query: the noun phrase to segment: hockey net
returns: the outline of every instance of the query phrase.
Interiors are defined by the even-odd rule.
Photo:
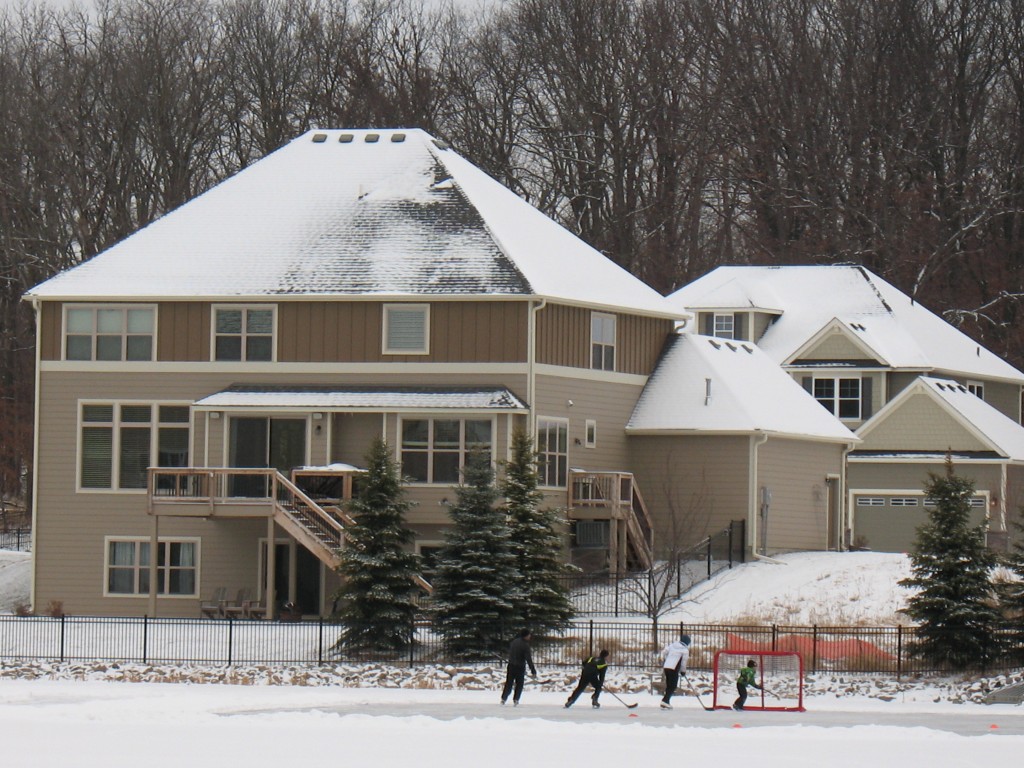
[[[714,661],[714,682],[713,709],[731,709],[738,696],[736,684],[741,669],[752,660],[757,664],[756,682],[762,689],[747,687],[748,697],[744,708],[748,710],[779,711],[804,711],[803,700],[804,677],[802,657],[797,652],[779,652],[740,650],[734,651],[724,650],[716,653]]]

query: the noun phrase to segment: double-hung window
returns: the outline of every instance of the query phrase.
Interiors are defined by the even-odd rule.
[[[150,466],[183,467],[188,465],[189,449],[189,407],[184,405],[163,405],[144,403],[83,403],[81,407],[80,438],[79,487],[84,490],[134,490],[147,488],[147,471]]]
[[[110,537],[107,540],[106,563],[106,593],[110,595],[144,595],[150,592],[150,540]],[[193,597],[197,596],[198,540],[159,540],[158,545],[157,570],[157,594]]]
[[[540,476],[540,485],[554,487],[566,487],[567,483],[568,457],[568,420],[539,418],[537,424],[538,467]]]
[[[154,353],[155,308],[150,306],[78,306],[70,305],[65,310],[64,358],[68,360],[85,361],[152,361]]]
[[[813,381],[813,395],[818,402],[835,416],[845,420],[857,420],[861,418],[861,380],[857,378],[821,378],[815,377]]]
[[[460,471],[472,451],[483,451],[490,457],[492,453],[492,421],[488,419],[427,418],[423,419],[403,419],[401,423],[401,454],[402,474],[413,482],[426,483],[459,483]]]
[[[615,371],[616,332],[616,315],[594,312],[591,315],[591,368],[598,370]]]
[[[383,354],[429,354],[429,304],[386,304],[383,308]]]
[[[214,307],[214,359],[218,361],[269,361],[273,360],[274,340],[274,310],[270,307]]]

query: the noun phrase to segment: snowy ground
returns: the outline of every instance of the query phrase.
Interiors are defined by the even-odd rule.
[[[1024,749],[1024,706],[976,704],[993,680],[937,679],[920,681],[821,676],[808,680],[805,713],[705,712],[693,697],[676,697],[673,711],[661,711],[647,688],[649,676],[619,671],[609,676],[609,686],[639,707],[630,711],[606,693],[601,710],[591,710],[585,697],[571,710],[561,708],[572,679],[560,670],[539,670],[549,684],[528,687],[521,708],[497,706],[500,669],[331,667],[317,668],[219,668],[0,662],[0,728],[5,766],[104,768],[144,764],[155,766],[270,765],[282,764],[399,766],[563,766],[584,763],[595,768],[620,768],[628,764],[756,762],[759,768],[814,766],[918,765],[933,768],[1011,764]],[[898,623],[896,612],[907,595],[894,583],[906,574],[906,557],[871,553],[789,555],[778,565],[757,562],[720,575],[672,614],[670,620],[697,622],[767,621],[774,623]],[[0,613],[27,602],[28,555],[0,551]],[[706,689],[706,675],[693,675],[698,688]]]

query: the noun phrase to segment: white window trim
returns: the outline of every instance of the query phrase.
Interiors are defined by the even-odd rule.
[[[591,312],[591,339],[589,369],[612,372],[617,371],[618,363],[618,353],[617,344],[618,328],[617,315],[609,313],[599,312]],[[610,344],[604,341],[599,341],[594,338],[594,320],[599,318],[611,320],[613,330],[613,338]],[[595,368],[593,364],[594,347],[599,344],[602,348],[611,347],[612,351],[612,366],[610,369],[604,368]],[[602,362],[605,356],[602,353]]]
[[[834,395],[833,399],[834,407],[830,412],[836,418],[843,422],[856,422],[864,420],[863,405],[864,392],[863,377],[849,373],[831,374],[824,373],[819,375],[813,375],[811,381],[811,395],[821,405],[821,401],[815,396],[815,386],[818,381],[832,380],[834,387]],[[841,380],[858,381],[858,394],[857,401],[858,415],[854,417],[839,415],[841,401],[849,401],[851,398],[840,398],[840,384]]]
[[[597,443],[597,421],[593,419],[587,419],[585,422],[584,445],[587,448],[595,448]],[[593,435],[593,439],[591,439],[591,435]]]
[[[712,324],[712,335],[716,338],[735,339],[735,315],[732,313],[717,313],[713,313]],[[719,333],[718,324],[720,319],[728,319],[728,335],[725,335],[725,332]]]
[[[382,355],[430,355],[430,304],[389,303],[382,306]],[[409,310],[418,309],[423,310],[424,324],[423,350],[393,349],[388,347],[389,333],[389,316],[391,310]]]
[[[973,394],[983,401],[985,401],[985,382],[969,380],[966,383],[966,389],[972,394]]]
[[[211,305],[210,326],[210,361],[218,363],[238,364],[242,363],[265,364],[277,362],[278,340],[278,319],[277,304],[222,304]],[[248,310],[271,310],[272,323],[271,328],[271,360],[248,361],[245,356],[246,347],[245,342],[246,334],[243,321],[241,337],[242,342],[241,349],[242,358],[238,360],[218,360],[216,356],[216,342],[218,334],[216,328],[218,310],[240,310],[244,312]]]
[[[490,461],[492,468],[496,465],[497,435],[497,417],[492,414],[473,415],[462,412],[449,413],[415,414],[400,414],[397,420],[395,445],[397,446],[396,457],[400,474],[401,472],[403,447],[402,436],[403,421],[429,421],[428,434],[429,438],[427,451],[428,459],[428,475],[433,476],[433,422],[437,420],[456,420],[460,422],[460,470],[463,466],[466,453],[464,421],[491,421],[491,434]],[[414,481],[407,484],[419,488],[452,488],[453,482],[424,482]]]
[[[159,420],[159,410],[160,406],[185,407],[190,409],[189,420],[180,424],[180,428],[188,428],[189,464],[192,464],[195,413],[191,411],[192,401],[115,400],[103,399],[83,399],[78,401],[77,414],[76,457],[76,493],[89,494],[118,494],[137,495],[149,493],[147,488],[120,488],[120,427],[122,423],[120,419],[120,406],[143,406],[147,405],[151,407],[150,433],[150,452],[151,462],[159,453],[159,426],[168,424]],[[82,488],[83,427],[86,423],[83,419],[85,406],[109,406],[113,408],[111,459],[111,488]]]
[[[157,358],[157,348],[159,312],[156,304],[108,303],[65,303],[62,308],[62,325],[60,358],[61,362],[82,363],[97,363],[109,365],[119,363],[139,363],[154,362]],[[152,311],[153,317],[152,341],[149,360],[127,360],[127,341],[122,346],[122,356],[120,361],[109,361],[95,359],[95,339],[98,334],[94,327],[91,336],[93,340],[92,355],[89,360],[67,360],[68,312],[74,309],[88,309],[94,311],[100,309],[119,309],[125,311],[132,309],[147,309]],[[126,324],[122,337],[126,339],[128,335]]]
[[[151,543],[151,538],[146,536],[132,536],[116,535],[104,537],[103,546],[103,558],[104,564],[102,574],[103,583],[102,588],[103,597],[117,599],[138,599],[148,597],[149,591],[129,594],[109,591],[110,543],[119,542]],[[195,600],[202,594],[201,583],[201,537],[173,536],[173,537],[158,537],[158,545],[168,543],[194,543],[196,560],[195,569],[195,592],[191,594],[183,594],[157,593],[160,600],[173,599]]]
[[[566,434],[566,486],[550,485],[544,484],[542,477],[539,487],[545,489],[565,490],[571,482],[570,473],[570,465],[569,457],[570,453],[569,436],[569,418],[538,415],[536,419],[536,423],[534,431],[534,438],[536,450],[540,453],[540,447],[538,442],[541,422],[552,422],[561,424],[565,426]]]

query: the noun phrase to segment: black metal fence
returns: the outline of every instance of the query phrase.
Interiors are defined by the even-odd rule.
[[[31,551],[32,545],[32,540],[31,529],[25,528],[18,528],[5,531],[0,531],[0,550]]]
[[[707,538],[649,571],[625,574],[593,573],[572,574],[558,577],[570,596],[577,616],[647,617],[652,619],[660,615],[682,595],[701,582],[709,579],[719,572],[744,562],[745,520],[731,522],[729,527]]]
[[[240,620],[9,616],[0,616],[0,660],[107,661],[159,664],[314,664],[373,661],[406,666],[419,666],[460,662],[447,654],[442,639],[429,621],[418,621],[411,630],[413,642],[405,651],[382,655],[335,650],[343,626],[323,620],[293,623]],[[940,671],[908,653],[915,636],[913,627],[832,627],[691,625],[672,623],[576,621],[560,632],[534,639],[534,659],[538,666],[575,668],[583,657],[606,647],[617,667],[657,671],[660,663],[659,650],[684,631],[692,637],[690,669],[710,670],[717,650],[793,650],[802,654],[806,672],[882,673],[893,676]],[[1020,666],[1019,654],[991,667],[990,671]],[[510,633],[496,629],[495,636],[508,637]],[[501,654],[496,653],[491,661],[501,663]]]

